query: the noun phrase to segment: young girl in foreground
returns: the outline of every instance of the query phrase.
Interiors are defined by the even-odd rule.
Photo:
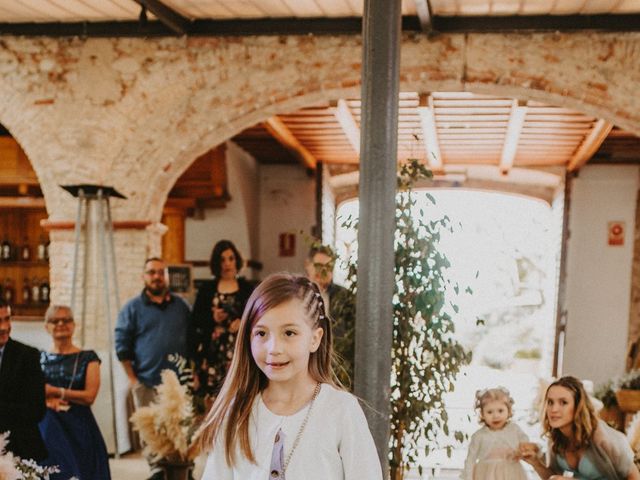
[[[528,437],[516,424],[511,422],[513,401],[508,390],[500,387],[477,391],[475,407],[480,413],[480,422],[485,425],[472,435],[464,470],[461,477],[465,480],[526,480],[527,476],[519,460],[518,452],[520,443],[528,441]]]
[[[383,479],[375,446],[364,415],[355,397],[339,388],[334,381],[332,366],[332,344],[330,323],[322,297],[316,285],[304,277],[280,274],[270,276],[258,286],[249,299],[242,318],[232,363],[221,390],[205,421],[201,438],[202,447],[210,451],[203,476],[203,480],[269,480],[348,480],[374,480]]]

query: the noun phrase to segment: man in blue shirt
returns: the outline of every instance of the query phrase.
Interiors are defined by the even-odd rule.
[[[187,358],[187,337],[190,308],[183,299],[169,292],[166,277],[166,266],[162,259],[154,257],[145,261],[143,274],[144,288],[141,294],[128,301],[119,313],[115,331],[115,343],[116,353],[124,368],[129,380],[135,408],[150,404],[155,397],[155,388],[161,381],[161,370],[172,367],[167,357],[171,354],[178,354]],[[149,461],[152,474],[150,480],[163,479],[163,475],[156,463]]]

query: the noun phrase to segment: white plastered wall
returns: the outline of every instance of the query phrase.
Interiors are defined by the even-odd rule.
[[[628,332],[628,325],[636,202],[639,170],[637,166],[613,166],[595,165],[584,167],[574,181],[571,196],[567,267],[567,308],[568,316],[563,368],[563,374],[591,380],[597,385],[624,371]],[[608,246],[608,222],[625,221],[626,232],[623,246]]]
[[[311,229],[315,222],[315,178],[308,175],[300,165],[262,165],[260,171],[260,259],[264,266],[262,277],[278,271],[302,272],[305,257],[309,247],[305,237],[309,238],[311,234]],[[279,237],[280,233],[292,233],[296,236],[295,255],[288,257],[279,257]]]
[[[245,259],[255,259],[258,253],[259,237],[258,233],[259,205],[259,167],[254,158],[232,142],[227,142],[226,161],[228,188],[231,199],[223,209],[205,209],[203,218],[187,218],[185,224],[185,256],[187,260],[208,260],[212,249],[216,242],[223,239],[232,241],[236,246]],[[194,273],[195,278],[209,278],[211,275],[208,267],[197,267]],[[246,270],[242,274],[250,274]]]
[[[187,260],[208,260],[213,246],[220,239],[232,240],[244,257],[262,262],[264,268],[259,274],[260,279],[276,271],[302,272],[304,260],[308,247],[305,238],[311,235],[311,229],[315,222],[315,180],[299,164],[283,165],[259,165],[253,157],[232,142],[227,142],[226,162],[229,191],[231,198],[224,209],[206,209],[203,218],[187,218],[185,226],[185,255]],[[296,238],[295,256],[290,257],[279,257],[279,233],[294,233]],[[194,274],[195,278],[210,278],[208,267],[197,267]],[[248,276],[252,273],[246,269],[240,273]]]

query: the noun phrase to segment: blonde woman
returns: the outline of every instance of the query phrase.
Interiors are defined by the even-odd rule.
[[[69,307],[61,305],[51,305],[45,315],[45,328],[52,338],[53,344],[49,352],[41,352],[41,365],[45,378],[45,389],[47,412],[39,426],[49,454],[43,464],[59,466],[60,472],[51,475],[50,480],[66,480],[72,477],[82,480],[110,480],[110,475],[107,452],[103,438],[90,408],[97,396],[100,385],[100,360],[94,350],[82,350],[74,344],[72,339],[75,327],[72,311]]]
[[[640,480],[640,474],[633,461],[633,453],[625,436],[598,419],[581,381],[568,375],[559,379],[551,384],[546,391],[543,426],[550,443],[547,463],[540,458],[537,447],[533,444],[522,443],[520,447],[520,453],[525,461],[533,466],[540,478],[554,480],[562,478],[563,473],[570,472],[576,477],[594,480]]]

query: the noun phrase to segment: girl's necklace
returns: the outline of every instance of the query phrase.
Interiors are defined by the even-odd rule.
[[[299,443],[305,428],[307,424],[315,401],[320,391],[321,387],[321,383],[319,381],[316,386],[306,414],[304,419],[294,440],[291,450],[287,456],[284,462],[282,470],[282,474],[284,475],[290,462],[294,452],[297,447]]]

